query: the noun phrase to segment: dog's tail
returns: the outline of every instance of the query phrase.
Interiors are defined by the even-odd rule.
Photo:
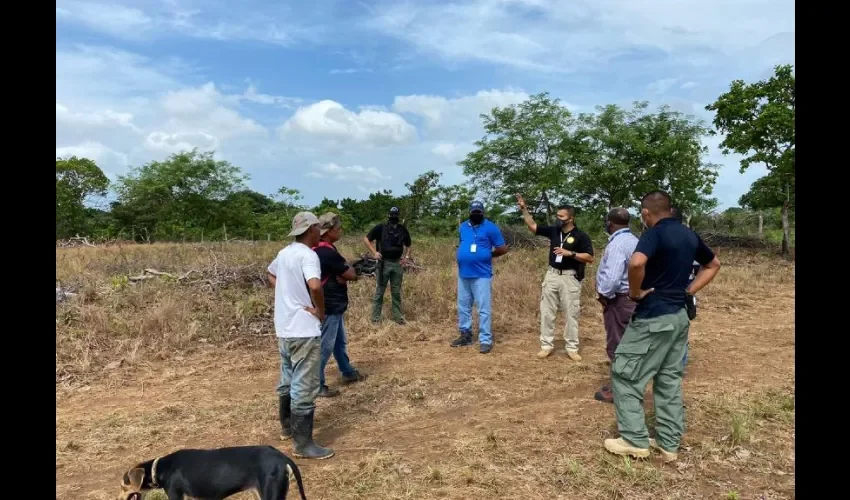
[[[294,476],[299,490],[301,500],[306,500],[306,496],[300,471],[297,465],[290,458],[285,456],[286,462],[286,468],[288,472],[292,476]]]

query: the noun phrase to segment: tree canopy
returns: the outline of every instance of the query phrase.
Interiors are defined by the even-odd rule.
[[[795,179],[795,77],[792,65],[777,65],[771,78],[751,83],[736,79],[732,82],[728,91],[720,95],[714,103],[705,108],[715,112],[714,124],[718,132],[725,135],[720,145],[724,154],[732,152],[742,155],[740,169],[742,173],[753,164],[764,164],[769,173],[751,186],[751,190],[742,197],[740,203],[751,207],[770,208],[781,206],[784,230],[783,253],[789,254],[790,240],[788,222],[788,211],[793,204]]]

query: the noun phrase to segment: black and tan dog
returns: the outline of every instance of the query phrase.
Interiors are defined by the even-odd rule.
[[[285,500],[288,494],[290,473],[294,475],[302,500],[306,500],[301,474],[296,464],[286,455],[272,446],[241,446],[215,449],[184,449],[134,466],[123,476],[119,500],[142,500],[142,492],[153,489],[163,489],[170,500],[183,500],[188,497],[200,500],[220,500],[243,491],[253,491],[259,500]]]

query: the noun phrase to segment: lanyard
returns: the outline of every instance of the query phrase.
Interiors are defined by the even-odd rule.
[[[627,229],[621,229],[613,235],[612,236],[608,243],[610,245],[618,236],[631,232]]]
[[[565,237],[567,238],[571,236],[573,231],[575,230],[575,228],[569,232],[564,235],[563,231],[559,231],[560,237],[560,247],[563,248]]]

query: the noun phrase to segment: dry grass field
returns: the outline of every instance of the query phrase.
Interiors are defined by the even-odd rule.
[[[370,378],[345,388],[339,398],[318,400],[315,438],[337,450],[334,459],[316,462],[299,460],[310,500],[403,499],[794,499],[794,264],[763,253],[716,249],[724,265],[717,279],[701,294],[699,317],[692,323],[690,361],[685,379],[687,428],[678,463],[663,466],[655,454],[651,460],[633,461],[606,454],[601,442],[616,433],[613,406],[593,400],[593,393],[607,379],[601,311],[594,299],[593,268],[585,281],[581,318],[581,363],[568,361],[560,343],[558,354],[538,361],[538,304],[546,250],[516,250],[497,261],[494,288],[494,351],[485,357],[474,348],[451,349],[448,344],[456,336],[454,242],[416,241],[414,255],[426,270],[405,276],[404,305],[409,324],[372,326],[367,315],[375,281],[368,278],[352,284],[348,325],[351,361]],[[275,391],[279,362],[271,319],[272,291],[263,287],[264,268],[283,243],[231,244],[204,245],[137,245],[103,248],[56,249],[56,279],[79,294],[56,306],[56,499],[114,500],[121,474],[132,464],[184,447],[211,447],[242,444],[271,444],[291,454],[290,443],[279,441]],[[132,281],[147,268],[173,274]],[[340,247],[349,259],[362,251],[348,242]],[[329,384],[340,384],[333,360],[328,367]],[[651,391],[646,403],[648,424],[653,422]],[[147,499],[166,498],[153,491]]]

